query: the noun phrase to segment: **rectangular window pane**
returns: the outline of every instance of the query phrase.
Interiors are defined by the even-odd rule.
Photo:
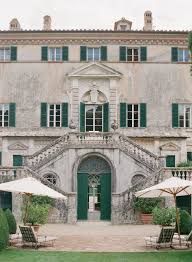
[[[102,131],[103,118],[102,105],[86,105],[86,131]]]
[[[93,48],[88,48],[87,51],[87,55],[88,61],[93,61]]]
[[[8,127],[9,125],[9,104],[0,104],[0,126],[3,127]]]
[[[94,60],[96,61],[100,60],[100,49],[98,48],[94,48]]]

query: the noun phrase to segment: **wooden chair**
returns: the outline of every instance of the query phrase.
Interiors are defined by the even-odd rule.
[[[54,241],[58,238],[46,236],[39,236],[35,233],[33,228],[30,226],[19,226],[22,235],[22,239],[23,245],[30,244],[37,249],[40,246],[46,246],[46,245],[51,243],[53,247]]]
[[[185,245],[189,247],[191,244],[192,246],[192,229],[188,235],[180,235],[181,243],[183,245]],[[173,239],[175,241],[179,241],[179,235],[176,233],[175,232]]]
[[[162,227],[161,231],[160,232],[159,236],[153,236],[145,237],[146,247],[156,247],[154,248],[159,249],[161,247],[172,247],[172,243],[175,230],[175,228],[171,227]]]

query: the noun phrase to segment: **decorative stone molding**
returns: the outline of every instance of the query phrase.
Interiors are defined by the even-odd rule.
[[[28,148],[29,147],[20,142],[16,142],[16,143],[9,145],[8,148],[10,150],[27,150]]]
[[[181,149],[179,146],[171,142],[165,144],[161,146],[160,145],[160,150],[165,151],[180,151]]]
[[[94,63],[89,63],[75,70],[67,75],[70,78],[75,77],[79,78],[80,77],[93,78],[91,77],[98,78],[106,78],[104,77],[111,78],[115,77],[117,78],[121,78],[122,74],[116,70],[112,68],[101,63],[97,63],[93,62]]]

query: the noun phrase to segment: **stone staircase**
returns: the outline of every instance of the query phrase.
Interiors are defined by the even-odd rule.
[[[57,139],[46,146],[32,155],[24,156],[24,165],[34,171],[37,170],[54,159],[68,149],[73,148],[117,148],[132,158],[148,168],[153,172],[160,169],[163,165],[162,159],[139,145],[129,138],[121,134],[117,133],[92,133],[68,133]]]

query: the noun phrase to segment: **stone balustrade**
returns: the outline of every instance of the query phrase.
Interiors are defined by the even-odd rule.
[[[177,177],[182,179],[191,180],[192,182],[192,168],[186,167],[178,167],[174,168],[165,168],[162,170],[162,174],[164,178],[164,179],[172,177],[172,176]]]
[[[14,178],[19,178],[26,177],[27,175],[24,169],[25,168],[22,168],[18,167],[20,168],[6,167],[0,167],[0,183],[5,182],[6,182],[16,179]]]
[[[160,157],[153,154],[149,151],[140,146],[136,143],[127,137],[115,132],[104,133],[98,132],[92,132],[80,133],[72,132],[74,133],[69,133],[57,139],[31,156],[24,156],[24,165],[28,167],[33,170],[36,170],[56,157],[69,148],[81,148],[85,147],[112,148],[118,148],[131,157],[148,167],[151,171],[159,170],[163,165]]]

